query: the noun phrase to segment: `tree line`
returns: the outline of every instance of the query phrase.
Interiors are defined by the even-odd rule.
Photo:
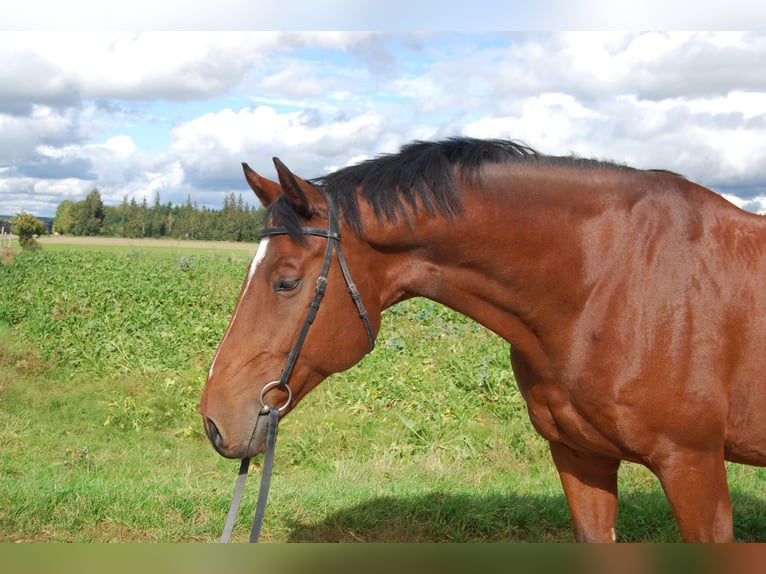
[[[122,203],[117,207],[104,205],[98,190],[94,188],[83,201],[75,202],[66,199],[57,208],[52,228],[53,233],[81,236],[108,236],[138,238],[166,238],[229,241],[257,241],[265,213],[265,209],[252,207],[243,201],[242,196],[231,193],[224,198],[223,209],[217,210],[201,207],[189,197],[184,205],[174,205],[170,202],[162,204],[159,193],[155,193],[154,202],[150,205],[145,197],[140,204],[133,198],[124,197]]]

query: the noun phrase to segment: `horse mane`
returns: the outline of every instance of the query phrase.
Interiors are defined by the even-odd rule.
[[[523,143],[508,140],[456,137],[436,142],[416,141],[403,146],[398,153],[382,155],[311,180],[312,184],[321,188],[334,200],[347,224],[360,234],[363,227],[359,211],[360,195],[372,208],[379,221],[386,219],[393,223],[403,218],[409,222],[409,213],[423,209],[430,214],[439,213],[448,218],[463,213],[456,176],[475,182],[483,165],[494,163],[513,163],[534,164],[552,167],[558,166],[582,169],[629,169],[622,165],[572,156],[551,156],[540,153]],[[295,237],[299,232],[304,214],[296,213],[284,196],[270,206],[269,214]]]

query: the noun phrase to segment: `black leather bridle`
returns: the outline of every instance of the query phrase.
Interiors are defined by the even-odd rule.
[[[296,341],[288,356],[285,366],[278,381],[272,382],[282,389],[286,388],[296,362],[310,328],[313,322],[326,289],[328,274],[334,250],[337,254],[338,261],[349,292],[355,305],[366,330],[371,352],[375,344],[375,335],[357,288],[352,279],[341,246],[337,207],[331,197],[323,192],[328,208],[328,229],[309,227],[300,227],[299,234],[324,237],[328,240],[320,273],[317,282],[312,302],[309,307],[309,311]],[[285,226],[264,227],[259,234],[260,239],[267,237],[291,234]]]
[[[263,387],[259,398],[261,409],[259,416],[268,416],[266,448],[261,483],[257,505],[250,536],[250,542],[257,542],[259,538],[271,476],[279,417],[279,413],[289,406],[292,400],[292,392],[288,384],[299,355],[326,290],[328,275],[334,252],[336,252],[340,268],[349,292],[366,330],[371,352],[375,345],[375,334],[357,288],[352,279],[341,248],[338,211],[332,197],[319,188],[326,201],[328,213],[328,228],[303,227],[298,230],[299,234],[323,237],[328,238],[322,267],[316,283],[316,287],[307,315],[278,380],[270,382]],[[248,472],[250,457],[242,458],[234,494],[220,541],[228,542],[233,528]],[[264,398],[268,391],[275,387],[287,392],[287,398],[284,404],[278,407],[267,405]],[[263,227],[259,235],[259,239],[281,235],[290,235],[291,231],[285,226]]]

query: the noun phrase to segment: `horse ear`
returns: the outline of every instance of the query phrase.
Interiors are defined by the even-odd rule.
[[[290,171],[276,156],[273,160],[276,168],[283,193],[287,196],[300,213],[308,217],[318,213],[325,207],[321,194],[314,185],[304,180]]]
[[[283,193],[282,189],[278,183],[262,177],[258,175],[255,171],[250,168],[248,164],[243,162],[242,165],[246,181],[254,192],[263,206],[267,207]]]

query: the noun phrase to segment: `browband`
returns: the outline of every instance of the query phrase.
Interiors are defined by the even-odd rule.
[[[339,240],[341,237],[340,232],[327,229],[312,227],[301,227],[298,233],[302,235],[309,235],[322,237]],[[289,235],[290,233],[287,227],[281,226],[274,226],[270,227],[265,227],[259,231],[259,239],[272,236],[281,235]]]

